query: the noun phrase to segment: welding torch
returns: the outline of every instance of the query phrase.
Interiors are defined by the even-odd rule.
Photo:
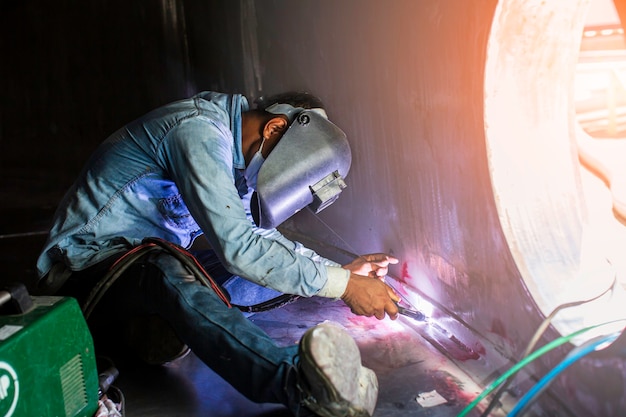
[[[396,303],[398,309],[398,313],[402,315],[413,319],[417,321],[425,322],[429,320],[428,319],[425,314],[420,311],[415,310],[407,308]]]
[[[403,303],[411,305],[405,298],[401,296],[399,291],[385,279],[387,278],[384,276],[383,280],[387,285],[393,289],[396,294],[400,297],[400,301],[396,302],[395,303],[398,309],[398,313],[403,316],[411,318],[417,321],[424,322],[428,322],[428,317],[422,312],[418,310],[413,308],[409,308],[402,305],[399,303]]]
[[[428,317],[424,313],[414,308],[405,298],[401,296],[399,291],[390,284],[387,279],[387,275],[383,276],[377,276],[376,271],[372,271],[375,277],[383,282],[393,290],[399,298],[399,301],[394,301],[395,304],[398,310],[398,314],[405,316],[417,321],[422,322],[428,322]],[[372,262],[361,255],[356,256],[366,262],[370,263]],[[402,303],[407,305],[411,307],[406,307],[400,303]]]
[[[423,313],[417,310],[405,307],[399,304],[399,302],[395,302],[398,309],[398,313],[403,316],[411,318],[417,321],[424,322],[428,321],[427,316]],[[362,255],[357,254],[349,243],[344,240],[339,234],[327,224],[318,216],[314,213],[314,217],[322,224],[350,250],[346,252],[353,256],[361,259],[368,263],[371,262]],[[400,293],[391,285],[386,281],[385,277],[376,277],[379,278],[388,285],[398,294]],[[409,304],[406,300],[401,300],[406,303]]]

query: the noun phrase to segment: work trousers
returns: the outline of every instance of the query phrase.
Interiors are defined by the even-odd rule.
[[[148,254],[132,264],[116,281],[99,302],[88,322],[95,332],[107,331],[106,324],[120,323],[138,315],[156,314],[170,324],[182,342],[188,346],[201,360],[237,390],[251,400],[260,403],[281,403],[287,406],[295,415],[299,414],[300,395],[297,379],[298,345],[280,347],[261,329],[246,318],[238,309],[227,306],[212,288],[202,285],[177,258],[166,252],[156,252]],[[110,259],[83,271],[73,274],[60,292],[74,296],[83,302],[95,284],[108,270],[114,259]],[[220,280],[224,280],[218,265],[207,265]]]

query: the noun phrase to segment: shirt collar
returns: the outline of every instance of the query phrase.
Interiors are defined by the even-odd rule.
[[[249,105],[247,100],[243,95],[232,95],[229,112],[230,114],[230,128],[233,135],[234,142],[233,151],[233,166],[237,169],[245,169],[245,161],[242,150],[242,113],[249,110]]]

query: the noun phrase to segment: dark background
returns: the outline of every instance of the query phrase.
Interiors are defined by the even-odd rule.
[[[242,92],[241,45],[239,25],[239,3],[227,1],[66,1],[41,1],[4,1],[0,3],[0,173],[0,257],[7,279],[21,279],[24,274],[32,277],[34,262],[45,238],[44,234],[57,203],[78,173],[91,151],[114,130],[155,107],[206,89],[230,92]]]

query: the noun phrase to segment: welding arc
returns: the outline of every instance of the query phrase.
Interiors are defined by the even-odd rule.
[[[607,325],[626,320],[626,319],[619,319],[600,324],[586,327],[568,335],[559,337],[546,345],[542,347],[523,359],[494,381],[480,394],[457,415],[457,417],[464,417],[484,398],[508,378],[513,375],[539,357],[552,350],[568,342],[574,338],[591,330]]]

